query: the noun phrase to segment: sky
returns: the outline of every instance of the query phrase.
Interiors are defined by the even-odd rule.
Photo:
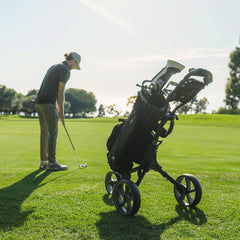
[[[72,70],[70,79],[65,88],[75,88],[84,89],[95,94],[98,107],[101,103],[106,106],[113,104],[123,108],[127,102],[127,98],[136,94],[140,90],[135,84],[140,84],[144,80],[151,80],[166,64],[169,59],[177,61],[186,67],[183,71],[173,76],[171,80],[178,82],[187,74],[189,68],[205,68],[213,73],[213,82],[198,94],[198,98],[206,97],[209,102],[207,112],[219,109],[220,105],[224,107],[225,87],[229,73],[229,55],[239,45],[240,29],[240,0],[234,0],[105,0],[0,0],[1,13],[0,18],[0,48],[1,56],[0,60],[1,72],[0,83],[21,93],[25,94],[32,89],[39,89],[43,78],[49,66],[64,61],[64,53],[75,51],[82,55],[81,70]]]

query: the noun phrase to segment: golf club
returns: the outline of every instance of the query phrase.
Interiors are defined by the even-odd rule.
[[[64,123],[62,122],[64,128],[66,132],[68,137],[73,149],[78,160],[79,166],[79,168],[86,168],[87,167],[87,163],[84,164],[80,164],[80,161],[74,146],[71,140],[70,136]]]

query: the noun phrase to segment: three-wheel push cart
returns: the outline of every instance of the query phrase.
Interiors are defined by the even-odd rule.
[[[136,101],[130,114],[127,119],[119,119],[120,123],[115,126],[107,142],[107,147],[108,151],[107,156],[111,170],[106,174],[105,181],[105,186],[108,194],[112,194],[113,201],[118,212],[123,215],[130,216],[136,214],[140,208],[141,200],[140,193],[138,188],[146,173],[150,170],[154,170],[158,172],[165,178],[169,180],[174,186],[174,195],[178,203],[183,206],[195,207],[200,202],[202,194],[202,188],[197,178],[190,174],[184,174],[180,176],[175,180],[165,171],[162,168],[157,161],[157,150],[162,141],[160,138],[166,138],[173,130],[174,126],[174,122],[177,118],[176,111],[181,107],[190,101],[207,85],[212,82],[212,74],[203,68],[193,69],[178,83],[169,80],[171,76],[183,70],[184,66],[172,60],[168,60],[166,66],[151,80],[145,80],[140,87]],[[131,181],[131,174],[137,172],[137,182]],[[171,102],[175,104],[175,107],[171,112],[170,105]]]

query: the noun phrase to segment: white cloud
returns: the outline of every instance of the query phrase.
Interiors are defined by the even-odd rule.
[[[158,64],[162,62],[166,62],[166,60],[171,59],[177,61],[184,61],[189,60],[200,59],[227,58],[229,54],[230,50],[228,49],[211,49],[201,48],[198,48],[194,49],[182,49],[166,50],[162,50],[161,54],[148,55],[135,57],[132,57],[124,59],[103,59],[100,61],[95,62],[95,63],[99,68],[104,69],[136,69],[141,68],[148,65],[153,65]]]
[[[153,50],[156,52],[159,52],[158,48],[151,42],[153,41],[151,41],[140,34],[131,26],[120,18],[114,15],[107,10],[101,6],[97,5],[96,3],[91,0],[77,0],[81,3],[86,7],[92,10],[97,13],[106,18],[111,22],[124,30],[129,33],[129,34],[142,41]]]

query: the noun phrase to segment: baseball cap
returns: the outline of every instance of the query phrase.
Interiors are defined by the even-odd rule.
[[[78,53],[74,52],[73,52],[70,54],[73,59],[78,63],[78,68],[80,71],[80,67],[79,64],[80,66],[81,57]]]

